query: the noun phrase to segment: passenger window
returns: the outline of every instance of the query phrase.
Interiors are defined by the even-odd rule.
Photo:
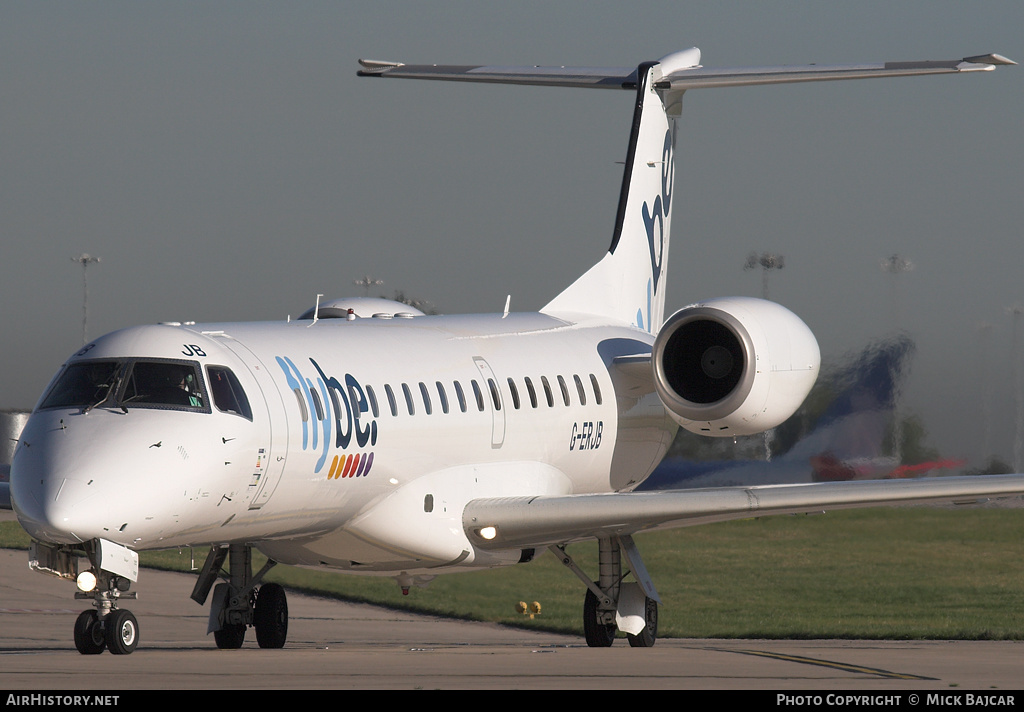
[[[484,398],[480,387],[476,379],[471,381],[474,393],[478,408],[478,410],[482,412],[485,408],[484,403]]]
[[[487,381],[495,411],[501,411],[501,405],[500,394],[497,386],[493,379],[488,378]]]
[[[586,405],[586,398],[585,391],[583,385],[579,376],[574,374],[573,377],[577,390],[581,405],[584,406]]]
[[[510,376],[507,380],[509,388],[512,398],[514,408],[518,410],[520,408],[520,404],[518,392],[514,381]]]
[[[362,389],[354,384],[348,384],[349,401],[352,411],[353,417],[357,420],[359,419],[363,408],[367,399],[362,393]],[[333,389],[328,390],[333,393]]]
[[[396,401],[395,396],[390,384],[385,384],[384,388],[389,404],[392,416],[398,416],[398,410]]]
[[[457,397],[459,402],[460,409],[464,414],[467,410],[467,405],[464,393],[460,381],[454,381],[454,385]]]
[[[436,381],[436,385],[438,392],[443,413],[446,414],[449,412],[449,408],[447,396],[443,385],[440,381]]]
[[[548,407],[554,407],[554,401],[552,391],[548,380],[546,376],[542,376],[541,380],[545,395]]]
[[[590,378],[591,382],[594,392],[595,397],[595,401],[597,405],[602,405],[603,400],[599,384],[597,379],[594,374],[590,374]]]
[[[333,405],[334,412],[339,418],[344,411],[343,409],[342,409],[337,390],[334,388],[328,388],[327,391]]]
[[[378,418],[380,414],[379,411],[378,404],[375,393],[372,386],[366,385],[365,389],[371,408],[372,413],[374,418]]]
[[[410,389],[406,383],[402,383],[402,388],[405,398],[409,415],[415,415],[415,409],[412,395]]]
[[[317,420],[322,422],[324,419],[324,412],[322,403],[319,395],[316,390],[310,389],[311,394],[314,406],[316,412]]]
[[[565,407],[570,405],[569,392],[563,377],[560,374],[557,379],[562,395]]]
[[[207,374],[213,401],[218,410],[240,416],[248,420],[252,420],[252,412],[246,395],[234,373],[226,367],[220,366],[207,366]]]
[[[303,397],[302,393],[298,387],[293,389],[293,393],[295,394],[300,411],[302,422],[308,422],[309,416],[305,401]]]
[[[536,392],[533,385],[532,381],[529,377],[525,377],[525,382],[531,403],[532,408],[537,408],[538,405]]]
[[[419,387],[425,408],[425,413],[428,415],[432,414],[432,407],[427,388],[423,382],[419,382]]]

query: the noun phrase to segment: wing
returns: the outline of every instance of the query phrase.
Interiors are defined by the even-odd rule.
[[[642,531],[672,528],[760,516],[903,504],[938,502],[970,503],[1024,494],[1024,475],[1010,475],[843,482],[747,487],[730,487],[672,491],[478,499],[468,503],[463,513],[463,526],[471,542],[483,549],[531,548],[586,539],[629,535]]]

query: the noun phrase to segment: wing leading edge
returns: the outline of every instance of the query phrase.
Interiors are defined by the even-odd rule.
[[[731,487],[673,491],[479,499],[469,502],[463,513],[463,526],[471,541],[482,549],[532,548],[586,539],[629,535],[641,531],[675,528],[750,517],[901,504],[948,502],[971,503],[1024,494],[1024,475],[956,477],[893,481],[861,481],[746,487]]]

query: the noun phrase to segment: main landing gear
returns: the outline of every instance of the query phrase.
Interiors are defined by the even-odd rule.
[[[619,630],[625,632],[631,647],[651,647],[656,642],[659,598],[630,535],[623,536],[599,539],[599,579],[595,581],[581,570],[562,546],[553,546],[549,549],[588,586],[583,608],[584,636],[589,647],[611,647]],[[621,560],[624,554],[638,582],[623,583],[623,579],[630,571],[622,572]]]
[[[213,633],[218,649],[236,649],[242,647],[248,626],[255,627],[258,646],[262,648],[282,648],[286,642],[288,626],[288,611],[285,591],[280,585],[272,583],[259,585],[264,576],[277,563],[270,559],[254,577],[251,564],[252,547],[242,544],[233,544],[227,547],[212,547],[191,596],[198,603],[204,605],[212,587],[213,592],[208,631]],[[213,586],[218,576],[223,576],[222,565],[230,555],[226,581]]]

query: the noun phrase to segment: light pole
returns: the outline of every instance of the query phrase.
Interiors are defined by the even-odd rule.
[[[1022,393],[1022,383],[1021,370],[1019,362],[1020,355],[1019,342],[1020,338],[1019,327],[1020,317],[1024,312],[1024,306],[1016,305],[1006,308],[1006,312],[1012,316],[1011,350],[1010,355],[1014,386],[1015,414],[1015,431],[1013,453],[1013,472],[1019,472],[1022,465],[1022,451],[1024,451],[1024,393]]]
[[[882,272],[893,275],[890,291],[891,312],[895,331],[899,333],[901,326],[901,316],[900,299],[898,287],[899,275],[914,270],[915,266],[911,261],[902,255],[895,253],[888,257],[881,259],[879,265]],[[898,391],[894,393],[893,412],[893,454],[898,464],[902,464],[902,423],[899,411]]]
[[[384,280],[375,279],[366,274],[363,278],[354,280],[354,285],[364,287],[364,296],[368,296],[368,291],[371,286],[379,286],[384,284]]]
[[[880,260],[880,268],[884,273],[893,274],[893,279],[891,285],[891,300],[896,331],[898,331],[900,327],[901,312],[897,287],[898,283],[898,275],[915,270],[915,265],[911,261],[898,253],[895,253],[890,256]]]
[[[744,265],[744,270],[748,271],[759,266],[762,268],[762,299],[769,300],[768,275],[770,270],[780,270],[784,268],[785,261],[784,256],[774,253],[762,252],[764,253],[751,252],[748,257]]]
[[[87,281],[87,264],[100,262],[100,258],[92,256],[87,253],[84,253],[76,257],[71,258],[72,262],[77,262],[82,265],[83,273],[83,346],[87,341],[88,294]]]
[[[762,298],[767,301],[769,297],[768,276],[770,270],[780,270],[784,268],[785,262],[784,256],[776,253],[763,252],[759,253],[752,251],[748,256],[744,264],[744,270],[748,271],[760,266],[762,270]],[[771,461],[771,446],[774,439],[774,427],[764,432],[763,436],[766,461]]]
[[[992,333],[995,327],[992,323],[982,322],[977,326],[978,336],[978,346],[980,350],[979,369],[981,382],[980,389],[982,400],[983,437],[982,446],[982,465],[986,466],[993,461],[992,446],[992,409],[994,380],[990,377],[989,356]]]

